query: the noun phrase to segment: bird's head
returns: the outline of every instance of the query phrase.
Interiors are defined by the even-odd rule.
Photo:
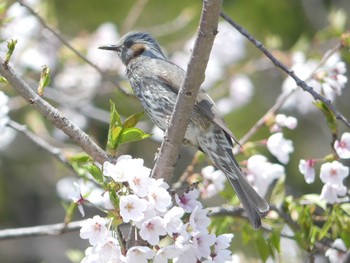
[[[143,32],[129,32],[121,38],[118,44],[112,45],[100,46],[99,49],[109,50],[117,52],[123,63],[127,66],[131,60],[137,57],[142,56],[161,59],[165,59],[166,57],[163,52],[160,46],[156,41],[150,34]]]

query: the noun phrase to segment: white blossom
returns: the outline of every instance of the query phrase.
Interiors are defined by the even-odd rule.
[[[198,231],[204,233],[205,233],[208,231],[207,229],[210,224],[211,220],[210,219],[207,215],[208,214],[208,210],[202,208],[197,206],[191,213],[189,223],[190,221],[190,226],[195,230],[193,231]]]
[[[298,126],[297,125],[298,122],[296,118],[291,116],[287,116],[283,114],[277,114],[275,117],[275,121],[279,126],[283,127],[287,127],[289,129],[294,129]]]
[[[339,186],[343,184],[343,179],[349,175],[349,167],[344,166],[344,165],[337,161],[333,161],[332,163],[329,162],[325,163],[321,166],[320,175],[322,182],[326,184],[326,183],[334,185]]]
[[[160,237],[166,234],[166,232],[163,218],[157,216],[148,220],[143,223],[139,233],[142,238],[142,239],[146,240],[149,244],[153,245],[157,245],[159,243]]]
[[[150,205],[151,205],[157,210],[164,213],[171,204],[171,197],[168,191],[165,189],[161,187],[155,186],[153,186],[149,188],[148,195],[147,195]]]
[[[325,251],[325,256],[329,258],[330,263],[336,263],[345,262],[346,255],[347,253],[347,249],[343,240],[339,238],[335,240],[332,245],[332,248],[327,249],[326,253]],[[342,251],[344,252],[341,252]]]
[[[350,133],[346,132],[344,133],[343,133],[340,140],[336,140],[334,144],[334,148],[339,157],[343,159],[349,159],[350,157]]]
[[[202,204],[196,199],[199,197],[199,193],[201,193],[196,189],[194,189],[190,191],[185,193],[181,196],[179,197],[176,193],[175,198],[175,199],[178,205],[183,208],[186,212],[192,212],[198,205],[198,207],[202,207]]]
[[[323,186],[322,191],[320,197],[321,200],[325,200],[328,203],[333,204],[338,202],[342,200],[339,197],[346,195],[347,189],[344,185],[336,185],[328,183],[327,183]]]
[[[89,239],[89,243],[92,245],[97,245],[95,244],[100,243],[107,239],[108,235],[108,231],[106,227],[106,225],[108,221],[105,219],[97,215],[95,215],[92,219],[90,218],[83,222],[82,226],[80,230],[80,237],[83,239]]]
[[[120,196],[120,214],[122,217],[124,222],[128,222],[131,220],[138,221],[143,219],[144,217],[144,213],[143,213],[147,208],[148,204],[146,200],[142,199],[135,195],[128,195],[124,196]]]
[[[174,205],[164,216],[164,222],[166,230],[169,236],[172,236],[174,232],[175,233],[179,233],[180,232],[183,225],[183,221],[181,219],[185,212],[183,208],[175,206]]]
[[[291,140],[288,140],[284,138],[282,133],[275,133],[270,136],[267,141],[267,147],[268,149],[281,163],[286,164],[289,162],[289,154],[291,154],[294,150],[293,144]]]
[[[283,166],[279,164],[275,164],[268,161],[267,157],[260,155],[252,155],[247,161],[247,176],[248,180],[252,183],[257,191],[261,196],[265,196],[268,188],[273,181],[278,179],[285,175],[285,170]]]
[[[227,181],[226,177],[222,171],[220,170],[215,170],[214,166],[206,166],[208,167],[204,167],[201,171],[201,173],[203,177],[203,183],[204,187],[201,189],[201,194],[202,198],[210,198],[216,195],[221,191],[223,190],[225,186],[225,182]]]
[[[306,183],[310,184],[314,182],[315,178],[315,171],[314,167],[315,165],[315,161],[316,160],[312,159],[307,160],[301,159],[298,166],[299,170],[304,176]]]
[[[106,176],[112,177],[112,179],[116,182],[125,182],[129,180],[135,176],[135,170],[140,169],[142,169],[143,165],[143,160],[141,159],[132,159],[132,157],[128,155],[123,155],[118,158],[116,164],[113,164],[109,162],[105,162],[103,165],[103,174]],[[146,173],[151,170],[147,168],[142,171]]]
[[[196,250],[196,256],[199,260],[200,259],[203,257],[205,258],[209,256],[211,251],[210,248],[215,242],[216,240],[216,238],[214,234],[203,233],[201,232],[196,232],[193,237],[193,244]]]
[[[126,255],[126,262],[129,263],[148,263],[148,259],[152,259],[154,255],[154,253],[149,247],[143,246],[136,246],[129,248]]]
[[[170,245],[159,249],[154,257],[153,263],[168,263],[168,260],[173,258],[178,257],[181,252],[175,245]]]

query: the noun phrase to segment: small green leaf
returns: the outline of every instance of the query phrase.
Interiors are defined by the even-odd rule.
[[[328,218],[328,219],[321,229],[318,236],[318,240],[322,240],[327,234],[329,230],[332,226],[333,225],[333,221],[331,217]]]
[[[334,113],[330,110],[326,104],[321,101],[316,101],[315,100],[314,105],[321,110],[325,117],[328,125],[330,129],[333,134],[337,134],[337,126],[336,117]]]
[[[350,203],[343,203],[345,204],[341,204],[340,207],[344,212],[348,214],[349,217],[350,215]]]
[[[280,252],[280,243],[281,233],[281,229],[276,228],[278,229],[273,229],[272,233],[271,234],[270,241],[273,246],[277,251],[278,252]]]
[[[0,77],[0,82],[4,83],[8,83],[8,81],[6,80],[7,79],[1,76]]]
[[[91,164],[93,165],[90,165],[86,166],[86,168],[98,183],[103,183],[103,174],[101,170],[95,165]]]
[[[273,190],[272,188],[271,197],[270,199],[272,204],[280,205],[283,201],[285,197],[285,175],[284,175],[280,177],[275,184]]]
[[[51,80],[50,75],[50,70],[45,64],[42,68],[40,80],[39,82],[38,93],[41,96],[43,96],[45,88],[48,86]]]
[[[303,196],[302,195],[301,200],[305,200],[315,204],[320,207],[324,210],[326,210],[326,205],[327,205],[326,201],[322,200],[320,200],[320,196],[316,194],[308,194]]]
[[[125,128],[120,136],[118,143],[120,144],[137,141],[142,140],[151,136],[148,134],[142,131],[141,129],[137,128],[127,128],[126,130]]]
[[[136,125],[143,116],[144,114],[142,111],[141,113],[137,113],[132,115],[125,120],[123,124],[123,129],[130,128],[132,128],[136,126]]]
[[[116,109],[114,102],[110,100],[110,121],[108,134],[107,145],[107,149],[109,152],[114,154],[116,149],[118,145],[118,138],[119,138],[122,127],[120,116]]]
[[[263,235],[262,231],[258,231],[257,235],[256,235],[254,240],[255,246],[257,249],[260,256],[264,263],[267,260],[270,255],[270,250],[266,240],[264,236]]]
[[[8,50],[6,54],[5,61],[5,65],[7,65],[8,64],[15,49],[16,43],[17,45],[17,40],[12,40],[14,39],[7,41],[7,46]]]

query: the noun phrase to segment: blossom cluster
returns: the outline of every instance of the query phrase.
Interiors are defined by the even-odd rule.
[[[293,56],[293,64],[292,69],[299,78],[303,80],[317,92],[324,95],[324,96],[332,101],[337,97],[341,95],[347,81],[346,72],[346,65],[341,59],[340,54],[337,52],[333,54],[320,66],[320,61],[312,59],[307,60],[304,53],[296,52]],[[304,114],[317,109],[313,105],[311,96],[300,90],[298,90],[286,101],[283,107],[296,110]],[[287,77],[282,86],[282,90],[284,93],[288,93],[296,89],[297,87],[294,80],[290,77]]]
[[[175,195],[174,202],[168,191],[168,185],[161,179],[150,178],[150,169],[144,166],[142,159],[134,159],[130,156],[126,155],[118,158],[116,165],[106,161],[103,166],[104,177],[112,179],[114,183],[120,184],[121,188],[117,193],[119,201],[114,209],[120,216],[121,220],[125,223],[130,223],[137,229],[139,236],[147,245],[135,246],[125,251],[121,246],[112,225],[115,218],[106,219],[99,216],[88,219],[83,225],[80,232],[81,238],[88,239],[91,246],[85,250],[85,257],[82,262],[86,263],[97,262],[148,262],[151,258],[153,262],[166,262],[170,259],[174,262],[229,262],[232,258],[231,253],[228,249],[233,235],[227,234],[216,236],[208,231],[210,220],[208,212],[197,199],[200,193],[198,190],[194,189],[181,195]]]
[[[343,180],[349,175],[349,167],[345,166],[339,161],[336,160],[332,162],[327,162],[322,164],[320,170],[320,178],[324,185],[321,193],[320,198],[324,200],[328,203],[333,204],[342,201],[347,192],[347,187],[343,184]],[[340,140],[336,140],[334,144],[334,148],[339,158],[344,159],[350,159],[350,133],[344,133]],[[302,159],[299,163],[299,170],[304,176],[307,183],[313,183],[315,179],[315,168],[316,160],[312,159],[306,160]]]

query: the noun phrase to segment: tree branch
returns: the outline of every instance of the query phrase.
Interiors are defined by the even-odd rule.
[[[203,2],[202,13],[199,28],[190,60],[188,64],[186,75],[179,92],[175,106],[171,117],[170,122],[160,149],[160,152],[152,172],[152,175],[158,178],[163,178],[168,182],[170,181],[178,156],[181,145],[188,125],[190,120],[190,116],[196,99],[199,88],[205,77],[205,71],[209,58],[210,53],[217,30],[219,15],[221,7],[221,0],[205,0]]]
[[[102,163],[107,160],[112,160],[112,158],[94,142],[91,139],[88,135],[66,117],[58,110],[51,105],[32,90],[28,84],[24,80],[17,76],[15,72],[9,65],[5,64],[4,60],[0,58],[0,72],[2,76],[6,78],[11,85],[25,100],[43,115],[56,127],[61,130],[75,142],[79,146],[97,162]]]
[[[52,235],[54,236],[62,234],[68,232],[75,231],[81,228],[82,224],[85,220],[80,220],[82,221],[77,221],[71,222],[67,224],[65,223],[61,223],[49,225],[45,225],[30,227],[19,228],[0,230],[0,240],[5,240],[17,238],[30,237],[48,235]]]
[[[274,65],[279,68],[293,78],[297,85],[305,91],[312,95],[314,99],[322,102],[334,113],[336,118],[341,121],[350,129],[350,123],[336,108],[331,101],[315,91],[313,88],[306,84],[306,82],[301,80],[293,71],[288,69],[289,68],[277,59],[264,47],[262,43],[257,40],[245,29],[239,25],[223,12],[221,12],[220,15],[223,18],[231,25],[235,28],[269,58]]]

